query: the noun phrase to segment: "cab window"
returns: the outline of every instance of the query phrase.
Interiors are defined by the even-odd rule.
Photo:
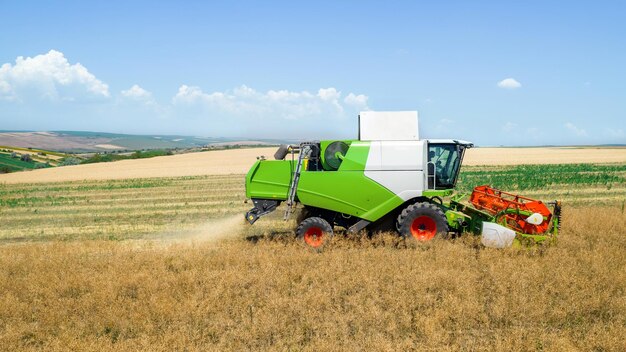
[[[434,173],[434,179],[435,185],[432,185],[431,177],[429,177],[429,188],[440,189],[444,189],[453,188],[455,184],[463,153],[463,147],[456,144],[429,144],[428,150],[429,176]]]

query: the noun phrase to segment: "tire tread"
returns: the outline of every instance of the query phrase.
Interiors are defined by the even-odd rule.
[[[327,244],[332,238],[334,234],[333,229],[330,223],[324,219],[320,217],[308,217],[300,222],[296,229],[296,237],[304,243],[304,235],[307,229],[313,226],[316,226],[322,229],[322,230],[328,238],[324,242],[319,248],[320,249],[326,246]]]
[[[449,227],[444,213],[441,208],[436,205],[432,203],[426,202],[418,202],[410,205],[403,209],[397,219],[398,228],[401,235],[407,237],[402,231],[403,225],[408,217],[414,212],[423,210],[432,211],[434,216],[439,217],[439,219],[433,219],[438,223],[440,219],[443,225],[441,229],[438,228],[438,234],[447,234],[449,230]]]

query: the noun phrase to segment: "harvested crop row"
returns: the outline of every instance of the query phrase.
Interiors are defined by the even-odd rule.
[[[158,246],[149,241],[94,241],[31,243],[0,246],[0,321],[4,322],[0,343],[6,350],[55,349],[130,351],[135,350],[325,350],[348,349],[403,350],[623,350],[626,327],[626,301],[622,292],[626,284],[626,233],[626,216],[616,207],[570,207],[565,214],[563,232],[557,247],[501,250],[483,249],[470,237],[434,242],[416,249],[408,249],[394,236],[336,238],[333,246],[322,253],[307,252],[286,233],[252,227],[237,240],[208,244]]]

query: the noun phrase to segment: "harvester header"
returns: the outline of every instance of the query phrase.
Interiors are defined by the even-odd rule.
[[[305,243],[315,248],[322,248],[333,236],[336,226],[353,232],[365,229],[371,232],[393,230],[408,240],[425,241],[452,233],[471,232],[481,234],[483,244],[494,247],[507,247],[515,241],[530,240],[540,242],[553,238],[558,232],[561,205],[557,202],[544,203],[484,186],[477,187],[468,201],[454,192],[465,151],[474,146],[471,142],[455,139],[420,139],[417,111],[389,112],[367,112],[360,113],[358,140],[327,140],[303,142],[297,145],[281,145],[274,156],[274,160],[258,159],[246,176],[246,196],[252,200],[254,207],[245,214],[249,224],[255,223],[259,218],[276,210],[280,204],[285,203],[284,219],[289,219],[297,206],[301,213],[295,235]]]

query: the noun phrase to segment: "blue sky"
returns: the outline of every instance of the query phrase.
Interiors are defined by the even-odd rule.
[[[626,143],[626,6],[617,1],[588,3],[528,1],[468,1],[431,2],[317,1],[303,4],[293,1],[245,2],[87,1],[1,1],[0,30],[0,130],[82,130],[150,134],[175,134],[259,138],[356,138],[356,116],[360,110],[419,110],[421,135],[430,138],[462,138],[483,145],[521,145]]]

